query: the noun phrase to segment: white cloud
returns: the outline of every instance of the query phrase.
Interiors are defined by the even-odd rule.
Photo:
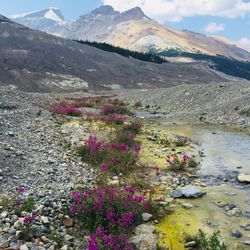
[[[144,12],[150,17],[156,20],[161,22],[170,21],[177,22],[181,21],[183,17],[188,17],[198,15],[209,15],[223,17],[231,18],[242,17],[249,13],[250,13],[250,3],[243,0],[102,0],[102,3],[105,4],[112,5],[116,10],[123,11],[127,10],[134,7],[141,7]]]
[[[208,33],[214,33],[222,31],[224,31],[225,27],[226,26],[222,23],[220,24],[213,22],[209,23],[209,24],[205,26],[204,31]]]
[[[250,39],[246,38],[241,38],[241,39],[235,42],[235,43],[237,46],[247,50],[250,51]]]

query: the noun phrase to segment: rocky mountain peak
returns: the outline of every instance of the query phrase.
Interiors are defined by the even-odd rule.
[[[117,13],[113,8],[112,6],[108,5],[103,5],[99,7],[92,11],[92,14],[96,14],[109,15],[115,14]]]
[[[23,18],[35,19],[36,18],[44,18],[52,20],[58,22],[60,22],[64,21],[64,18],[61,12],[58,8],[53,7],[49,7],[49,8],[42,10],[34,12],[13,16],[13,19],[16,20]]]
[[[135,7],[133,8],[128,10],[122,13],[123,16],[130,17],[131,19],[138,18],[146,17],[146,16],[140,7]]]

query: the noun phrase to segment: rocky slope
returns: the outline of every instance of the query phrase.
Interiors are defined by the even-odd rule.
[[[190,85],[188,86],[184,85],[173,87],[166,89],[160,89],[148,91],[144,90],[140,91],[129,91],[125,93],[121,93],[120,96],[131,102],[141,102],[143,106],[142,106],[141,110],[153,113],[158,113],[165,114],[172,120],[176,121],[184,119],[184,121],[205,122],[216,124],[228,124],[232,126],[250,129],[250,87],[249,82],[239,82],[233,82],[225,84],[201,85]]]
[[[18,16],[13,19],[17,22],[26,25],[31,28],[40,30],[67,38],[72,39],[88,40],[92,41],[105,42],[128,49],[142,51],[148,51],[152,49],[160,51],[173,48],[189,52],[200,52],[211,55],[221,55],[239,60],[245,60],[250,61],[250,53],[238,47],[227,41],[186,30],[176,30],[159,24],[145,15],[140,8],[135,8],[121,13],[115,10],[110,6],[102,6],[89,13],[82,16],[75,21],[65,21],[59,11],[54,9],[50,9],[30,14]],[[51,20],[51,13],[52,11],[54,13]]]
[[[1,164],[0,175],[1,206],[0,213],[0,249],[34,249],[46,250],[61,249],[57,243],[62,239],[66,240],[61,244],[71,246],[70,248],[66,246],[62,249],[83,249],[83,246],[79,246],[81,239],[74,239],[74,233],[70,232],[69,226],[73,223],[66,225],[64,220],[63,209],[66,200],[76,185],[81,185],[90,184],[95,176],[95,172],[89,169],[86,164],[82,162],[70,152],[65,145],[65,140],[58,126],[55,122],[55,118],[44,107],[41,102],[49,103],[48,96],[41,97],[37,94],[29,94],[18,91],[16,88],[8,87],[0,87],[0,160]],[[5,200],[18,194],[18,187],[24,187],[25,191],[24,197],[32,196],[35,199],[37,208],[36,213],[37,224],[32,229],[36,239],[33,243],[28,240],[24,241],[21,230],[24,214],[19,218],[16,213],[2,206]],[[7,204],[9,206],[15,200],[10,200]],[[56,232],[54,237],[50,232]]]
[[[0,85],[4,85],[13,84],[24,90],[35,91],[49,91],[87,89],[142,88],[169,87],[183,83],[209,83],[213,82],[228,81],[225,77],[219,75],[214,71],[210,70],[207,65],[200,63],[171,63],[157,64],[140,61],[130,58],[126,58],[114,53],[106,52],[92,47],[37,31],[15,23],[4,17],[0,19],[5,21],[0,23]]]

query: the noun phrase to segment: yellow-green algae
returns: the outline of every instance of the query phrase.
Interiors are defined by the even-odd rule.
[[[153,166],[157,166],[161,168],[161,169],[165,169],[167,168],[166,159],[166,155],[169,153],[173,153],[172,148],[170,145],[165,145],[161,143],[162,140],[166,140],[167,139],[170,143],[174,141],[176,138],[175,136],[167,131],[166,126],[164,130],[164,128],[159,126],[151,128],[149,124],[146,124],[144,128],[143,127],[143,132],[138,136],[138,140],[141,142],[142,148],[140,156],[141,160],[141,162],[145,164],[146,165]],[[188,144],[183,147],[175,147],[175,153],[182,152],[191,154],[197,154],[197,150],[195,151],[193,146],[192,144]],[[148,138],[153,138],[156,134],[158,139],[154,140],[152,140]]]
[[[249,195],[247,190],[241,190],[224,185],[219,186],[202,188],[207,194],[201,198],[197,199],[178,199],[172,213],[163,218],[157,226],[156,224],[157,230],[160,234],[160,244],[165,243],[173,250],[184,250],[184,239],[185,233],[193,235],[197,233],[200,228],[206,233],[210,234],[219,230],[223,240],[230,250],[249,250],[249,246],[244,246],[242,241],[250,239],[250,233],[243,231],[243,238],[239,239],[233,238],[230,232],[236,229],[242,231],[240,225],[245,225],[250,223],[250,219],[243,216],[228,216],[223,208],[217,207],[226,204],[237,204],[241,211],[247,211],[250,206],[246,203]],[[184,209],[181,205],[182,201],[184,203],[188,202],[194,205],[194,208],[190,209]]]
[[[172,212],[164,218],[161,221],[156,227],[159,234],[159,245],[161,246],[165,245],[169,247],[169,249],[174,250],[185,250],[184,243],[185,245],[185,234],[190,234],[194,235],[197,231],[198,225],[198,223],[195,217],[191,216],[188,212],[190,210],[185,210],[184,208],[176,207],[173,212]]]

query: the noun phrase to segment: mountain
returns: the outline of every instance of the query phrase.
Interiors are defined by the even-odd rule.
[[[16,23],[3,16],[0,16],[0,85],[7,85],[12,84],[17,86],[22,90],[39,92],[56,91],[71,91],[80,89],[95,90],[107,90],[117,88],[146,88],[167,87],[187,83],[207,83],[227,81],[227,77],[221,76],[216,72],[212,70],[204,63],[169,63],[157,64],[124,57],[117,54],[108,52],[86,45],[73,41],[54,36],[46,33],[31,29]]]
[[[145,52],[152,51],[159,52],[171,49],[175,49],[186,52],[195,53],[203,53],[209,55],[220,55],[238,60],[246,61],[250,61],[250,53],[244,49],[236,47],[235,45],[224,40],[186,30],[176,30],[160,24],[146,16],[141,9],[137,7],[124,12],[115,11],[111,6],[106,5],[98,8],[74,21],[68,21],[56,22],[52,25],[48,20],[44,21],[44,14],[42,18],[37,13],[48,13],[48,10],[33,13],[31,17],[24,15],[18,18],[14,18],[15,21],[31,28],[43,31],[66,38],[71,39],[95,41],[100,42],[104,42],[127,49]]]
[[[61,36],[66,27],[66,25],[71,22],[70,21],[66,21],[63,16],[61,12],[58,8],[50,7],[50,8],[43,10],[38,11],[24,14],[16,15],[12,17],[12,20],[16,22],[31,28],[43,31],[52,34],[56,35]]]

